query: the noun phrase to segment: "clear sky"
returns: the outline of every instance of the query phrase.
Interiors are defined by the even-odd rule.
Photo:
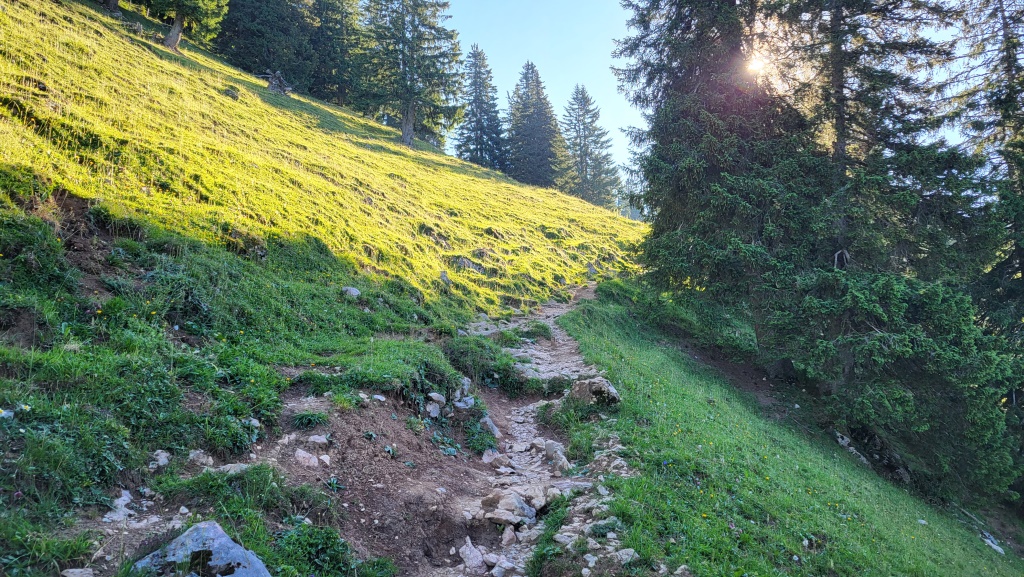
[[[612,72],[614,40],[626,37],[629,14],[614,0],[450,0],[449,20],[445,26],[457,30],[464,55],[475,42],[486,53],[499,93],[503,113],[507,111],[506,95],[513,90],[525,62],[529,60],[536,64],[556,112],[561,118],[574,86],[578,83],[585,86],[601,110],[601,123],[613,139],[613,153],[617,162],[624,165],[629,159],[628,141],[619,129],[644,124],[641,114],[617,91],[617,80]]]

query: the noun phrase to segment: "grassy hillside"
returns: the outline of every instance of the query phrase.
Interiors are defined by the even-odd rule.
[[[0,16],[0,147],[6,179],[36,180],[43,189],[61,191],[110,206],[111,210],[207,242],[224,244],[246,253],[260,253],[267,238],[300,243],[312,237],[361,270],[403,278],[430,296],[443,292],[442,270],[451,278],[450,296],[486,310],[544,297],[563,282],[578,281],[593,261],[611,262],[620,257],[623,245],[637,238],[639,228],[607,212],[549,191],[521,186],[499,175],[436,153],[425,146],[413,151],[398,144],[395,132],[322,103],[269,93],[262,82],[187,46],[185,56],[169,52],[148,39],[157,26],[144,22],[146,34],[134,34],[89,3],[28,1],[11,2]]]
[[[974,520],[945,513],[879,478],[826,436],[793,425],[798,420],[771,418],[750,394],[737,391],[722,375],[665,343],[674,339],[640,320],[653,312],[635,305],[636,289],[613,282],[599,286],[600,302],[585,304],[559,322],[579,341],[586,359],[608,370],[608,376],[622,390],[624,401],[616,420],[588,423],[590,408],[576,407],[553,418],[568,427],[576,450],[585,453],[596,436],[619,435],[639,476],[611,481],[615,497],[609,512],[623,522],[619,532],[626,547],[635,548],[643,560],[636,565],[665,562],[672,570],[684,563],[698,576],[965,576],[1015,576],[1024,574],[1024,563],[1010,551],[1003,557],[982,543]],[[659,307],[653,313],[661,325],[688,325],[689,311]],[[572,550],[567,558],[550,562],[579,567]]]
[[[127,13],[142,34],[103,14],[91,3],[15,0],[0,9],[0,410],[0,575],[49,575],[91,559],[95,535],[71,529],[75,516],[105,509],[113,487],[154,482],[145,471],[153,450],[168,450],[179,460],[201,447],[225,463],[244,458],[255,439],[272,435],[281,420],[282,397],[300,368],[327,366],[344,375],[329,382],[341,408],[351,403],[351,387],[385,389],[419,404],[430,390],[449,393],[460,377],[435,342],[479,312],[500,314],[550,298],[591,272],[629,268],[625,249],[642,235],[642,227],[553,191],[525,187],[422,146],[414,150],[397,145],[397,133],[321,103],[268,93],[256,80],[189,46],[183,55],[168,52],[150,40],[158,25]],[[252,544],[299,574],[310,574],[313,554],[271,537],[295,511],[275,505],[245,523],[266,541]],[[278,486],[259,471],[262,486]]]

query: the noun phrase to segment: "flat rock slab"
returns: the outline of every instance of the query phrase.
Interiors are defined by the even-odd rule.
[[[251,551],[245,549],[233,541],[216,522],[208,521],[194,526],[159,550],[137,562],[132,569],[136,571],[152,570],[159,575],[167,573],[174,574],[180,564],[187,564],[187,570],[199,575],[220,577],[230,575],[234,577],[270,577],[271,575],[262,561]]]

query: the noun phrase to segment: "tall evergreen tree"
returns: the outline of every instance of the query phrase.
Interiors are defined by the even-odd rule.
[[[313,96],[342,105],[349,105],[364,91],[363,80],[367,64],[368,37],[361,24],[361,13],[358,0],[313,0],[311,14],[315,21],[315,28],[309,42],[316,54],[316,65],[312,72],[309,90]]]
[[[607,131],[599,126],[600,111],[584,86],[577,84],[566,107],[562,122],[562,127],[567,143],[567,148],[576,177],[574,187],[568,192],[598,206],[613,207],[622,185],[621,177],[610,152],[611,142]]]
[[[817,244],[804,229],[822,195],[824,164],[815,151],[810,128],[798,112],[771,94],[745,71],[745,48],[752,32],[746,23],[750,2],[723,4],[715,0],[643,0],[627,4],[635,12],[630,24],[637,34],[620,42],[616,55],[631,59],[630,65],[616,72],[633,103],[645,110],[650,123],[649,129],[631,133],[636,147],[643,151],[636,160],[647,185],[640,187],[640,201],[653,225],[642,249],[651,280],[664,290],[680,290],[694,282],[707,288],[707,295],[727,304],[751,305],[755,330],[763,334],[772,310],[760,304],[770,298],[768,280],[792,268],[787,263],[807,260]]]
[[[1024,315],[1024,40],[1024,4],[1007,0],[964,0],[962,7],[966,21],[962,36],[966,44],[966,65],[962,76],[957,79],[964,88],[957,98],[957,113],[971,142],[987,157],[995,171],[994,177],[1001,181],[999,200],[999,216],[1007,233],[1007,248],[998,261],[987,273],[980,284],[979,300],[992,330],[1008,337],[1018,344],[1024,341],[1024,326],[1019,321]]]
[[[400,119],[401,137],[404,144],[411,145],[416,132],[442,142],[445,131],[457,122],[462,108],[457,102],[461,85],[460,59],[461,55],[456,32],[442,26],[451,17],[444,13],[449,7],[449,2],[440,0],[369,0],[367,4],[368,27],[372,38],[370,82],[375,86],[372,102],[383,116],[393,116]]]
[[[491,169],[505,170],[507,162],[506,148],[502,123],[498,109],[497,90],[493,83],[493,76],[485,54],[475,43],[471,48],[465,64],[466,87],[463,100],[464,110],[463,123],[458,127],[456,150],[458,157]]]
[[[989,203],[995,192],[983,174],[984,158],[964,154],[932,136],[943,124],[934,110],[935,79],[917,71],[949,62],[953,52],[922,31],[945,26],[954,15],[943,2],[928,0],[893,0],[882,3],[864,0],[789,0],[767,5],[805,71],[794,84],[794,92],[806,96],[831,163],[830,177],[820,230],[830,243],[803,277],[802,292],[816,298],[795,302],[775,318],[773,345],[793,356],[820,383],[848,423],[866,428],[907,457],[921,488],[938,492],[1001,491],[1017,473],[1010,457],[1005,417],[997,405],[1007,386],[1007,364],[974,321],[978,314],[963,288],[984,272],[1002,236]],[[910,425],[914,420],[930,423],[924,432]]]
[[[508,121],[509,168],[507,173],[520,182],[537,186],[558,188],[564,191],[571,190],[575,184],[565,141],[551,103],[546,93],[537,68],[532,62],[526,62],[518,82],[509,100],[510,107]]]
[[[926,143],[925,135],[939,127],[931,97],[935,80],[914,71],[949,60],[949,48],[922,34],[925,28],[943,26],[954,14],[936,0],[896,0],[880,3],[869,0],[783,0],[766,3],[785,30],[802,77],[795,81],[794,93],[811,96],[811,106],[833,163],[829,202],[836,216],[832,227],[833,253],[820,255],[840,269],[854,261],[860,270],[913,272],[935,278],[954,273],[975,274],[985,265],[985,243],[967,244],[976,224],[968,217],[987,192],[957,176],[975,171],[968,166],[975,162],[942,143]],[[977,251],[966,251],[967,246],[979,247]]]
[[[153,0],[152,7],[159,14],[166,17],[173,18],[171,28],[165,37],[163,43],[166,47],[177,50],[183,33],[187,28],[196,40],[205,41],[212,40],[217,34],[221,23],[228,11],[228,0]]]
[[[310,85],[310,75],[317,63],[317,54],[309,41],[314,29],[308,10],[309,6],[285,0],[230,0],[229,9],[215,42],[215,48],[234,65],[253,74],[263,74],[266,70],[279,71],[297,91],[306,92]]]
[[[905,23],[937,23],[947,14],[926,0],[799,0],[719,2],[715,0],[637,0],[624,2],[633,12],[634,36],[621,42],[618,54],[633,60],[619,75],[635,103],[646,109],[651,126],[634,139],[646,152],[641,163],[647,182],[643,197],[653,223],[643,251],[652,279],[659,287],[682,292],[694,280],[708,289],[702,296],[749,311],[763,362],[790,360],[799,375],[817,384],[842,424],[871,432],[906,458],[921,488],[936,492],[1000,492],[1016,474],[998,401],[1006,385],[1009,365],[975,323],[976,311],[961,287],[980,274],[997,238],[986,202],[992,192],[979,172],[982,162],[927,137],[941,125],[933,121],[928,78],[913,72],[950,54]],[[775,31],[801,74],[783,74],[777,85],[755,80],[745,66],[762,30]]]

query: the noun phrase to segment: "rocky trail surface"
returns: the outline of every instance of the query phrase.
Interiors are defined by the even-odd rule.
[[[256,464],[270,464],[282,472],[289,483],[336,488],[334,524],[357,551],[366,556],[385,556],[394,559],[404,575],[421,577],[522,576],[546,527],[545,517],[555,504],[566,509],[553,540],[566,548],[585,549],[585,567],[577,567],[574,575],[609,575],[636,556],[617,539],[618,520],[607,515],[610,491],[601,484],[606,474],[625,476],[633,474],[619,453],[624,449],[614,435],[597,439],[593,461],[571,463],[557,432],[541,424],[540,412],[556,410],[565,397],[610,405],[619,402],[618,391],[593,367],[586,364],[575,341],[554,322],[583,298],[593,298],[593,288],[584,288],[569,303],[550,303],[534,314],[496,322],[485,318],[466,328],[470,334],[485,335],[522,328],[538,321],[550,326],[551,338],[524,339],[522,346],[508,350],[521,362],[516,366],[525,376],[565,384],[564,397],[510,399],[499,391],[483,388],[475,393],[489,408],[481,424],[494,432],[499,450],[489,450],[481,457],[463,451],[454,456],[435,437],[410,429],[407,420],[414,410],[403,400],[362,391],[363,409],[340,413],[328,398],[313,396],[298,386],[285,392],[281,435],[258,442],[246,462],[221,462],[197,450],[180,467],[185,477],[210,469],[234,474]],[[101,518],[84,522],[81,528],[101,531],[107,536],[93,561],[98,575],[108,575],[145,540],[151,541],[186,523],[193,512],[175,503],[164,503],[144,486],[122,491],[113,511]],[[303,432],[290,426],[292,415],[312,411],[330,414],[329,424]],[[436,399],[447,416],[457,419],[471,398],[468,381],[451,399]],[[162,451],[154,455],[153,471],[166,467],[171,456]]]
[[[603,439],[592,463],[569,463],[562,442],[542,436],[539,415],[540,410],[554,410],[561,401],[539,401],[519,405],[514,401],[490,404],[491,417],[500,433],[499,442],[500,451],[487,451],[482,460],[495,468],[495,474],[456,504],[470,525],[483,525],[485,531],[502,534],[500,543],[489,545],[475,542],[468,534],[463,544],[450,550],[461,562],[457,566],[425,570],[422,575],[433,577],[457,577],[489,574],[498,577],[523,574],[540,536],[546,529],[543,515],[554,501],[564,497],[568,500],[567,514],[553,540],[567,548],[579,540],[585,542],[587,566],[581,571],[584,576],[591,575],[598,565],[622,565],[635,557],[633,550],[621,549],[614,530],[616,518],[604,518],[610,494],[600,483],[603,473],[631,474],[628,466],[616,453],[623,448],[615,437]],[[497,323],[484,320],[468,327],[470,333],[484,336],[525,327],[530,321],[539,321],[551,327],[551,338],[539,338],[509,351],[522,361],[516,367],[527,377],[572,384],[566,394],[590,401],[608,401],[609,392],[618,401],[614,387],[585,362],[576,342],[554,321],[571,310],[580,298],[593,298],[593,288],[580,290],[571,303],[548,303],[536,314]],[[597,523],[607,530],[599,531],[603,544],[589,535]],[[587,475],[571,474],[587,465]]]

